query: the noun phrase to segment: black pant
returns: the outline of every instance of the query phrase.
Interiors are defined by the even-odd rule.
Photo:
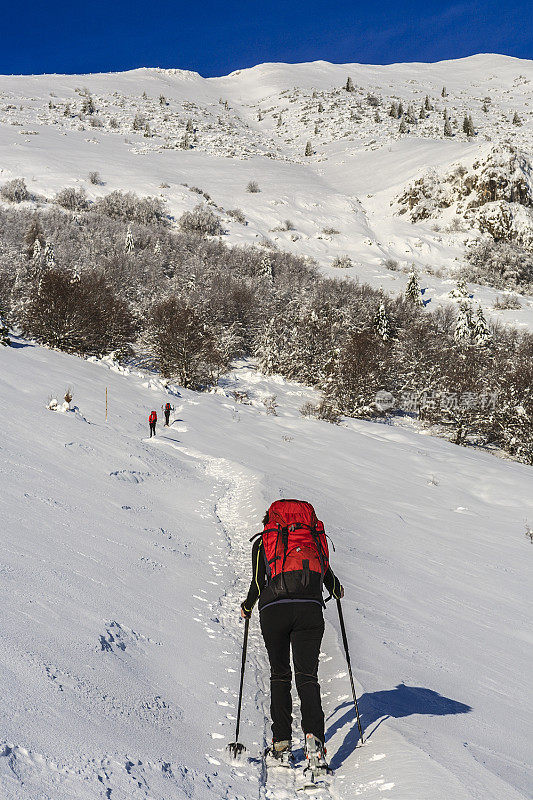
[[[165,422],[166,426],[169,426],[170,412],[170,410],[165,410],[164,412],[165,418]]]
[[[269,658],[271,670],[271,703],[272,731],[274,741],[291,740],[292,712],[290,653],[291,646],[294,667],[296,687],[300,699],[303,734],[312,733],[324,743],[324,716],[322,708],[318,678],[318,661],[324,629],[322,606],[313,602],[284,602],[271,605],[262,610],[260,614],[261,628]]]
[[[153,434],[155,437],[156,433],[156,422],[150,422],[150,438],[151,438]]]

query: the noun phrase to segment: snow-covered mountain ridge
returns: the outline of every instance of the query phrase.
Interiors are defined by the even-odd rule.
[[[261,244],[267,241],[280,248],[314,258],[327,273],[337,256],[348,256],[353,264],[341,274],[356,276],[395,295],[402,292],[413,264],[420,271],[434,305],[445,301],[464,262],[465,247],[481,230],[520,231],[519,241],[527,243],[532,224],[530,209],[519,202],[505,205],[502,217],[511,217],[503,227],[478,221],[478,214],[466,218],[453,204],[439,207],[440,186],[449,172],[467,168],[495,148],[530,160],[532,149],[532,62],[499,55],[479,55],[455,61],[377,66],[315,62],[308,64],[265,64],[208,80],[190,71],[143,68],[124,73],[71,76],[5,76],[0,79],[0,182],[23,176],[32,191],[50,199],[65,185],[85,187],[93,200],[115,188],[162,196],[174,218],[204,199],[187,187],[200,188],[221,211],[229,242]],[[416,181],[425,179],[428,169],[435,177],[429,200],[438,210],[428,219],[413,220],[398,214],[398,202]],[[475,298],[498,319],[533,327],[532,300],[524,296],[516,310],[493,310],[496,291],[486,287],[474,290]],[[104,185],[91,185],[86,178],[90,171],[99,171]],[[237,207],[242,210],[247,225],[224,213]],[[462,131],[465,117],[472,117],[474,135]],[[403,118],[390,116],[392,106],[403,103]],[[260,191],[253,194],[245,190],[250,181],[257,181]],[[445,135],[444,112],[449,116],[452,136]],[[392,271],[383,264],[397,263]],[[304,155],[309,142],[312,155]],[[407,131],[399,132],[404,119]]]

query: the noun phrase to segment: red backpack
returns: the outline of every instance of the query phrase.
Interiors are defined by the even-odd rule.
[[[329,549],[323,523],[319,521],[311,504],[305,501],[283,499],[274,502],[269,509],[267,522],[261,535],[264,549],[268,584],[275,595],[299,598],[313,597],[322,600],[323,578],[329,566]]]

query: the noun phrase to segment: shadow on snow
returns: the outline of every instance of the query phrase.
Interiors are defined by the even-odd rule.
[[[396,688],[364,694],[357,700],[365,739],[369,739],[385,718],[399,718],[417,714],[433,716],[468,713],[472,710],[470,706],[443,696],[430,689],[399,684]],[[347,709],[337,720],[330,725],[326,733],[326,740],[330,739],[336,732],[348,723],[352,723],[343,742],[331,759],[330,766],[334,769],[339,768],[354,750],[359,742],[359,734],[353,701],[341,703],[330,715],[329,720],[342,709]],[[379,722],[371,731],[370,728],[375,722]]]

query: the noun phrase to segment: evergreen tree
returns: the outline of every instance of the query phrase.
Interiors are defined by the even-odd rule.
[[[43,230],[38,216],[35,215],[24,237],[25,252],[28,259],[32,259],[34,257],[35,249],[35,242],[38,241],[41,248],[43,248],[45,244],[45,239]]]
[[[273,285],[273,276],[272,263],[270,258],[268,254],[265,254],[262,258],[259,266],[258,275],[260,278],[265,280],[268,285]]]
[[[433,110],[433,109],[430,102],[429,97],[430,96],[426,95],[424,105],[426,111],[430,111]]]
[[[481,305],[478,305],[475,317],[473,319],[473,325],[472,338],[475,344],[482,347],[488,345],[490,342],[492,337],[483,312]]]
[[[444,127],[444,131],[443,132],[445,137],[452,137],[453,135],[451,124],[449,119],[447,118],[445,121]]]
[[[512,122],[513,122],[514,125],[520,126],[522,125],[522,121],[519,115],[518,116],[518,112],[515,111]]]
[[[484,113],[488,113],[490,109],[488,104],[485,102],[482,107],[482,109]]]
[[[305,156],[307,156],[308,157],[313,155],[313,149],[310,141],[309,140],[306,144],[305,151]]]
[[[88,91],[84,97],[81,110],[83,114],[92,115],[96,110],[94,102],[92,97]]]
[[[4,320],[1,311],[0,314],[0,346],[10,346],[11,342],[9,336],[9,330],[7,325]]]
[[[53,245],[51,243],[47,243],[45,247],[44,254],[45,264],[48,269],[53,269],[56,265]]]
[[[404,117],[402,117],[400,122],[399,129],[399,133],[402,134],[407,133],[408,128],[407,127],[406,121]]]
[[[133,253],[135,249],[135,245],[130,225],[128,227],[125,241],[124,250],[125,253]]]
[[[374,121],[377,123],[381,123],[382,121],[379,111],[376,111],[374,118]]]
[[[354,91],[354,87],[353,82],[351,77],[348,77],[346,82],[345,89],[348,92],[352,92]]]
[[[398,118],[402,117],[404,113],[404,110],[402,101],[400,101],[398,105]]]
[[[396,119],[399,117],[398,109],[398,105],[396,102],[392,102],[389,112],[389,116]]]
[[[315,123],[314,130],[314,135],[318,135],[319,133],[319,128],[318,123]]]
[[[469,298],[470,294],[468,288],[465,278],[461,276],[458,280],[455,288],[449,292],[449,297],[456,299],[462,299]]]
[[[405,299],[414,305],[422,307],[423,305],[422,297],[417,275],[415,271],[412,271],[409,276],[408,282],[405,291]]]
[[[323,113],[324,111],[324,107],[322,102],[319,102],[318,107],[318,113]]]
[[[427,115],[423,105],[422,105],[420,109],[419,115],[419,119],[422,120],[426,119]]]
[[[392,335],[392,323],[390,318],[387,313],[384,302],[381,302],[377,312],[374,317],[373,324],[379,336],[385,341],[389,340]]]
[[[162,94],[160,94],[159,99],[160,106],[163,106],[168,105],[168,104],[164,95]]]
[[[191,118],[190,117],[187,121],[186,126],[186,132],[189,133],[194,133],[194,126],[193,122]]]
[[[445,86],[442,87],[441,96],[444,98],[448,96],[448,94],[447,90]]]
[[[454,332],[454,339],[459,342],[471,343],[474,330],[474,323],[471,305],[467,302],[461,302],[459,305],[459,309],[456,320],[456,324]]]
[[[281,111],[278,116],[277,125],[278,128],[282,126],[282,118]]]

